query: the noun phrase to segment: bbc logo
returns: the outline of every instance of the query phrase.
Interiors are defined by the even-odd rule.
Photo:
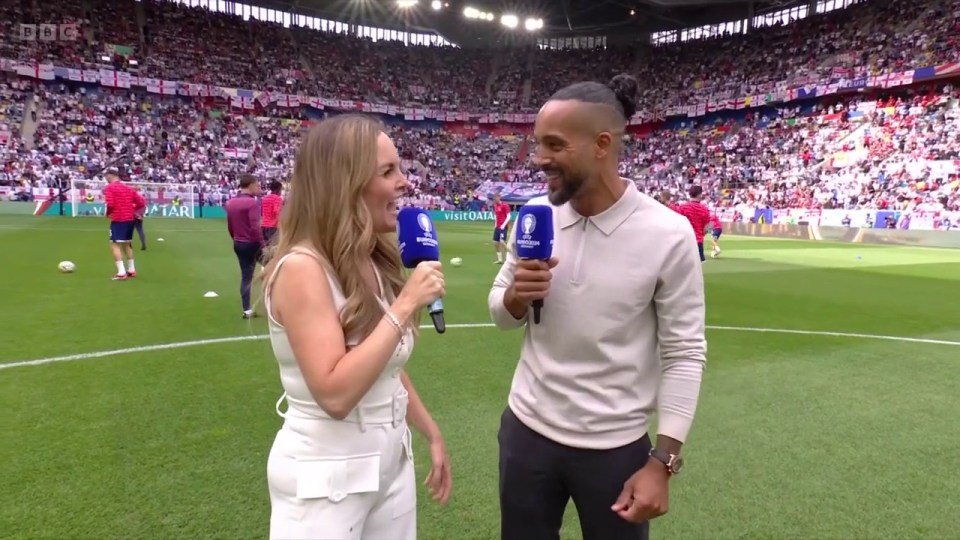
[[[33,24],[21,23],[19,26],[19,39],[22,41],[44,41],[48,42],[57,41],[76,41],[79,37],[79,31],[78,27],[75,23],[53,24]]]

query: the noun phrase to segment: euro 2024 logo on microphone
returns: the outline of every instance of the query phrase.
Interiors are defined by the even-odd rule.
[[[531,214],[527,214],[524,218],[522,226],[523,233],[527,236],[531,235],[535,229],[536,225],[536,217]]]
[[[437,246],[438,242],[433,230],[432,222],[428,214],[422,212],[417,215],[417,222],[422,232],[422,236],[418,235],[416,239],[418,244],[426,245],[432,248]]]
[[[432,229],[432,224],[428,215],[424,213],[420,213],[417,217],[418,224],[425,234],[430,234]]]
[[[522,219],[520,225],[522,233],[521,237],[517,239],[518,246],[522,248],[534,248],[539,246],[540,242],[532,238],[532,235],[536,228],[537,222],[536,216],[532,214],[525,214]]]

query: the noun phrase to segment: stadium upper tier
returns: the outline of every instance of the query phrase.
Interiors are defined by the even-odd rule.
[[[502,52],[416,47],[283,27],[169,3],[86,1],[82,4],[57,2],[39,18],[33,1],[0,6],[0,26],[27,19],[41,22],[86,17],[87,37],[109,43],[127,43],[144,62],[141,68],[147,76],[275,90],[292,86],[298,92],[400,103],[428,103],[471,110],[483,106],[514,110],[542,102],[555,89],[574,80],[604,78],[626,69],[640,75],[647,102],[686,103],[710,92],[757,92],[785,73],[841,73],[851,77],[959,60],[960,1],[867,3],[781,27],[759,29],[751,34],[651,49],[579,51],[514,50]],[[925,84],[780,104],[725,115],[639,128],[625,140],[622,175],[636,179],[645,192],[681,191],[692,182],[702,184],[714,204],[729,206],[745,203],[783,208],[959,208],[960,126],[959,92],[944,79]],[[188,99],[131,89],[38,80],[39,76],[5,74],[0,89],[0,186],[45,187],[80,178],[122,154],[130,155],[129,173],[132,180],[199,184],[211,203],[229,194],[241,171],[284,180],[289,175],[302,129],[319,111],[275,104],[251,109],[246,102]],[[528,161],[533,147],[525,125],[501,126],[492,132],[442,129],[435,123],[403,122],[389,127],[413,180],[409,201],[435,208],[481,207],[498,182],[529,185],[517,191],[532,192],[543,188]],[[75,43],[0,42],[0,56],[88,68],[101,50],[86,38]],[[146,20],[147,41],[133,21]],[[117,55],[118,68],[128,60]]]
[[[960,93],[950,85],[896,96],[848,98],[834,103],[781,108],[735,118],[686,123],[675,128],[639,132],[626,138],[621,173],[637,180],[642,190],[652,194],[667,190],[678,193],[691,183],[703,184],[712,203],[725,207],[746,203],[782,208],[844,208],[899,209],[918,206],[960,211],[960,144]],[[81,178],[121,155],[132,156],[127,168],[131,180],[198,184],[214,205],[232,191],[240,172],[251,172],[266,178],[287,179],[307,120],[235,114],[187,100],[144,93],[71,92],[63,85],[40,85],[21,78],[0,84],[0,131],[20,133],[24,125],[34,125],[34,131],[0,146],[0,184],[24,189],[54,186]],[[531,193],[544,188],[529,160],[533,146],[527,134],[477,132],[469,134],[408,122],[388,126],[412,180],[409,202],[433,208],[478,208],[486,204],[490,192],[510,184],[509,190]]]
[[[709,100],[767,94],[781,89],[784,80],[815,84],[831,76],[853,79],[960,61],[960,0],[869,1],[783,25],[754,29],[747,33],[657,47],[647,46],[593,50],[543,50],[533,47],[504,50],[473,50],[443,47],[406,46],[396,41],[372,41],[352,36],[278,25],[174,3],[97,0],[63,0],[43,3],[32,0],[12,0],[0,6],[0,56],[24,62],[51,62],[67,68],[98,68],[107,43],[130,56],[116,55],[112,67],[155,79],[406,106],[505,113],[532,112],[555,90],[574,80],[606,80],[620,71],[634,73],[642,83],[642,111],[664,110]],[[26,42],[16,39],[18,22],[59,23],[79,20],[82,38],[72,42]],[[128,57],[140,60],[136,69],[128,64]]]

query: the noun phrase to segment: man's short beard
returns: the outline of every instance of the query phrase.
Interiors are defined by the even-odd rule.
[[[581,189],[584,183],[583,179],[578,176],[565,176],[558,191],[551,191],[548,195],[548,199],[552,205],[559,206],[569,202]]]

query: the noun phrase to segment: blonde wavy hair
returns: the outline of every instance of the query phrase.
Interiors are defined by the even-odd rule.
[[[397,297],[406,282],[395,234],[378,234],[374,231],[371,214],[363,199],[364,190],[377,173],[378,136],[385,130],[383,124],[375,118],[359,114],[343,114],[323,120],[308,131],[298,150],[288,196],[281,213],[276,242],[270,250],[270,260],[262,276],[271,276],[279,259],[297,245],[312,248],[324,259],[326,269],[340,286],[346,301],[340,314],[344,335],[349,338],[366,336],[378,325],[383,315],[383,309],[377,298],[378,291],[371,289],[363,278],[363,272],[372,260],[384,282],[383,287]],[[419,323],[419,315],[410,323],[415,331]]]

